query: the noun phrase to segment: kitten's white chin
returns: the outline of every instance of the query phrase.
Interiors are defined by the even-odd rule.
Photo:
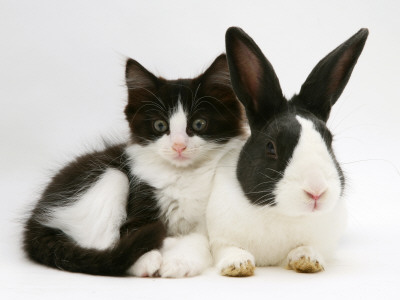
[[[184,156],[176,156],[168,160],[169,163],[176,167],[184,168],[192,165],[195,161],[195,159]]]

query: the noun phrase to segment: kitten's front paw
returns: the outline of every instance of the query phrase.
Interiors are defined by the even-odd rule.
[[[208,239],[203,235],[195,233],[177,238],[170,237],[165,239],[161,251],[163,257],[163,261],[159,273],[161,277],[175,278],[188,277],[199,275],[208,267],[212,265],[212,258],[208,243]]]
[[[306,246],[303,246],[296,248],[289,253],[288,257],[288,261],[287,268],[302,273],[314,273],[319,272],[324,270],[324,262],[322,256],[317,253],[313,248]]]
[[[159,273],[161,277],[169,278],[173,278],[192,277],[200,274],[207,267],[206,264],[192,258],[183,256],[177,257],[173,256],[169,257],[164,257],[163,262],[160,269]]]
[[[139,277],[154,277],[158,276],[159,271],[162,264],[162,256],[159,250],[153,250],[146,253],[139,258],[133,266],[129,269],[127,273],[134,276]]]
[[[221,275],[225,276],[236,277],[246,277],[254,275],[255,267],[255,260],[252,254],[244,250],[240,249],[235,249],[237,250],[232,251],[221,260],[220,261],[217,266],[220,271]]]

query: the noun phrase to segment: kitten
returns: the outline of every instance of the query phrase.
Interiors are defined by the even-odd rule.
[[[42,264],[68,271],[102,275],[120,275],[177,277],[197,275],[210,265],[211,261],[204,215],[216,164],[225,153],[236,147],[244,137],[243,124],[243,111],[231,88],[228,68],[225,55],[220,55],[202,75],[193,79],[166,80],[155,76],[134,60],[128,59],[126,66],[126,82],[128,89],[128,102],[125,111],[131,134],[130,142],[123,145],[108,146],[105,150],[87,154],[76,159],[55,175],[38,202],[25,226],[24,237],[24,250],[31,259]]]

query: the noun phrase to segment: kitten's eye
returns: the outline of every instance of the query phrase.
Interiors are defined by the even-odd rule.
[[[268,141],[266,147],[267,156],[272,158],[277,159],[276,147],[275,146],[274,142],[270,141]]]
[[[192,128],[196,131],[200,131],[204,130],[207,124],[207,122],[203,119],[196,119],[192,124]]]
[[[168,130],[168,124],[163,120],[158,120],[153,123],[155,124],[153,124],[156,131],[162,133]]]

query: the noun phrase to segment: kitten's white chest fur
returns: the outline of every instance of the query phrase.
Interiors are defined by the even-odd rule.
[[[161,210],[162,217],[168,225],[168,233],[172,235],[187,234],[193,231],[199,231],[204,232],[204,214],[207,202],[210,192],[211,181],[214,174],[214,169],[210,163],[195,172],[197,176],[191,177],[186,170],[173,175],[162,188],[157,191],[157,196]]]
[[[193,232],[206,233],[205,216],[205,211],[210,194],[216,166],[221,157],[228,151],[234,148],[239,142],[239,140],[233,139],[224,146],[224,151],[218,150],[213,151],[204,159],[196,164],[185,168],[178,168],[153,155],[147,148],[152,146],[145,146],[133,145],[127,148],[126,152],[129,154],[132,160],[132,173],[139,178],[155,188],[155,194],[157,198],[161,216],[168,226],[168,235],[184,235]]]
[[[212,261],[207,235],[205,214],[217,164],[223,155],[237,147],[240,143],[240,139],[232,139],[222,147],[216,147],[211,144],[203,144],[203,148],[209,148],[206,155],[194,164],[187,167],[177,167],[169,163],[159,156],[154,156],[148,148],[156,145],[141,146],[133,145],[127,148],[126,152],[131,158],[131,168],[133,175],[144,181],[155,188],[155,193],[160,211],[160,216],[166,224],[168,235],[171,236],[164,241],[163,248],[159,251],[153,251],[139,259],[128,272],[136,276],[140,276],[154,272],[154,265],[161,277],[172,277],[193,276],[200,273],[206,268],[211,265]],[[163,259],[153,259],[160,257]]]
[[[169,119],[169,134],[165,134],[157,140],[144,146],[136,144],[130,146],[125,150],[131,159],[132,164],[131,168],[133,175],[144,181],[155,188],[155,193],[161,213],[161,217],[167,226],[168,235],[184,235],[194,232],[206,234],[205,215],[206,206],[211,192],[212,182],[217,164],[223,155],[238,143],[238,139],[233,138],[227,144],[219,144],[215,142],[206,140],[196,135],[189,136],[187,132],[188,122],[188,112],[184,110],[182,103],[178,99],[178,104]],[[175,144],[184,145],[183,151],[178,153],[175,149]]]

